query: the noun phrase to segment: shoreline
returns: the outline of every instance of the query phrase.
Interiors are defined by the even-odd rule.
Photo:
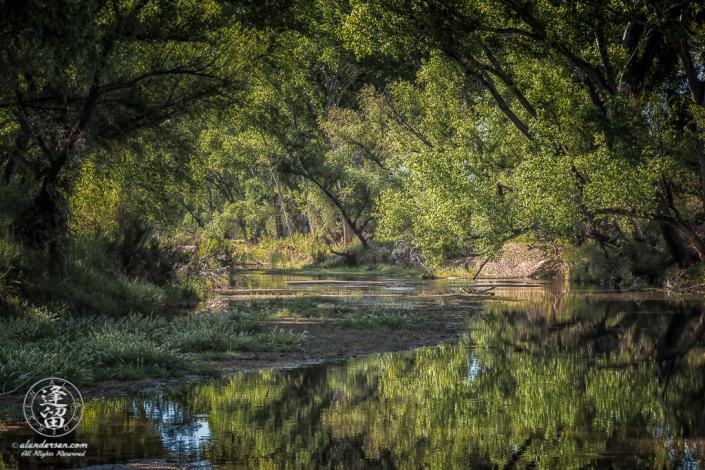
[[[170,378],[146,378],[134,381],[110,380],[78,387],[84,397],[94,399],[118,393],[158,391],[162,386],[169,386],[195,380],[206,380],[239,373],[271,368],[294,368],[331,361],[340,361],[362,356],[385,353],[393,353],[450,342],[457,340],[467,319],[481,312],[484,301],[496,298],[490,295],[468,295],[446,293],[419,297],[436,300],[437,304],[418,306],[407,310],[406,317],[416,316],[416,323],[393,328],[372,324],[356,323],[344,325],[348,317],[320,318],[285,317],[261,322],[265,328],[283,330],[306,336],[300,350],[281,352],[234,352],[219,360],[195,360],[191,363],[195,373],[189,372],[184,375]],[[4,408],[5,413],[0,414],[0,433],[8,425],[12,425],[12,409],[21,406],[25,393],[15,393],[8,395],[0,395],[0,409]]]

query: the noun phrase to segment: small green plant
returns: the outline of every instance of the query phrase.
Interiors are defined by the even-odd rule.
[[[267,352],[280,351],[287,352],[301,349],[303,342],[306,340],[308,332],[296,333],[290,330],[286,331],[275,326],[270,333],[251,339],[250,343],[243,345],[247,350],[261,352]]]

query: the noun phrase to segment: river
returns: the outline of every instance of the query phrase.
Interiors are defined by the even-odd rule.
[[[556,282],[483,280],[480,285],[495,286],[496,300],[487,302],[479,313],[469,316],[456,341],[402,352],[378,354],[287,369],[264,369],[207,380],[182,381],[154,391],[122,393],[88,400],[78,430],[60,442],[88,444],[85,458],[22,457],[12,444],[47,440],[24,427],[0,434],[0,469],[33,468],[71,468],[122,463],[145,468],[178,468],[385,469],[407,468],[602,469],[642,468],[705,469],[705,348],[697,344],[704,314],[701,301],[660,294],[628,293]],[[328,276],[298,277],[254,275],[247,277],[250,287],[340,292],[366,303],[392,294],[400,303],[423,291],[479,287],[466,279],[412,280],[397,288],[388,278],[377,276]]]

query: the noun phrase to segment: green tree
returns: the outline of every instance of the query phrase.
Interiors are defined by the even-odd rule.
[[[7,116],[3,136],[15,144],[3,157],[3,184],[9,185],[19,172],[35,180],[33,209],[28,215],[31,225],[28,235],[37,241],[49,239],[48,230],[63,226],[59,188],[69,193],[68,180],[62,178],[70,165],[77,165],[87,150],[118,141],[129,142],[140,129],[157,128],[169,120],[227,105],[241,87],[247,71],[264,51],[264,41],[244,23],[238,21],[238,4],[216,2],[165,2],[159,1],[106,2],[82,1],[4,3],[2,7],[2,63],[3,75],[0,102]]]
[[[335,37],[330,24],[322,24],[315,37],[310,37],[296,31],[290,31],[277,37],[268,67],[262,69],[258,80],[248,95],[248,100],[240,112],[241,119],[245,120],[255,132],[259,132],[275,174],[303,177],[337,209],[344,222],[366,248],[368,235],[364,232],[372,227],[372,210],[384,176],[384,170],[375,163],[364,158],[359,158],[331,132],[336,124],[339,108],[354,101],[360,78],[365,71]]]
[[[427,57],[437,52],[464,77],[453,86],[465,90],[465,105],[482,115],[476,123],[480,135],[504,135],[515,158],[506,160],[506,150],[497,149],[494,164],[517,179],[512,196],[523,214],[530,207],[534,225],[575,230],[602,243],[615,243],[615,233],[638,219],[658,222],[673,257],[683,265],[692,262],[681,235],[702,255],[705,245],[692,227],[703,208],[693,206],[693,197],[702,198],[702,183],[680,170],[687,168],[698,171],[702,144],[700,116],[703,82],[697,78],[697,58],[701,49],[702,11],[687,1],[667,9],[663,2],[628,4],[617,2],[608,5],[586,2],[418,2],[414,0],[393,0],[378,2],[354,1],[340,33],[361,56],[380,50],[402,58]],[[537,178],[542,179],[530,188],[518,185]],[[521,144],[514,135],[522,135],[527,141]],[[554,211],[555,201],[563,203]]]

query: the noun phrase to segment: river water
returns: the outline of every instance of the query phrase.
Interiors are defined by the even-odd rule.
[[[89,444],[84,458],[24,458],[11,444],[46,440],[24,427],[0,434],[1,468],[72,468],[121,463],[156,469],[161,464],[187,468],[346,469],[380,468],[629,469],[705,469],[705,348],[697,344],[704,310],[700,301],[659,294],[636,294],[552,282],[483,280],[481,284],[495,287],[496,299],[468,318],[456,342],[396,353],[387,353],[290,369],[265,369],[208,380],[184,382],[155,391],[127,393],[87,400],[85,415],[75,434],[57,441]],[[300,290],[346,294],[366,303],[396,297],[402,303],[429,291],[479,288],[471,281],[449,279],[426,281],[367,276],[296,277],[253,275],[245,280],[251,288]]]

